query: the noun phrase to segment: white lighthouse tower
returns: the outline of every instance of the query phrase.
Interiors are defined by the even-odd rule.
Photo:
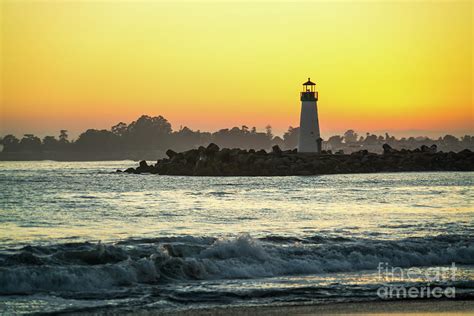
[[[308,81],[303,84],[303,90],[300,95],[301,99],[301,107],[300,126],[299,133],[298,152],[307,153],[317,153],[321,152],[321,142],[318,115],[317,105],[318,97],[318,93],[315,89],[316,84],[314,83],[308,77]]]

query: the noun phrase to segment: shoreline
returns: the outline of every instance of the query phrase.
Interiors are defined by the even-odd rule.
[[[204,308],[192,308],[184,310],[174,311],[143,310],[124,312],[119,314],[130,315],[150,316],[155,315],[180,316],[232,316],[255,315],[265,316],[308,315],[403,315],[407,314],[438,315],[470,315],[474,314],[474,300],[456,300],[436,299],[428,300],[423,300],[367,301],[343,303],[328,303],[308,305],[255,306],[239,306]],[[104,314],[108,314],[108,310],[104,310]]]

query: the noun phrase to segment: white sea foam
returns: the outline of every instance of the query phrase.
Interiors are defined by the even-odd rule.
[[[444,265],[453,262],[468,264],[474,264],[474,244],[469,237],[447,236],[425,239],[409,239],[393,241],[364,241],[360,240],[338,243],[305,243],[297,242],[284,244],[258,240],[245,234],[232,239],[218,239],[206,246],[189,243],[178,243],[136,244],[132,246],[82,244],[75,247],[66,247],[54,246],[55,253],[44,255],[38,254],[39,250],[28,248],[31,253],[26,262],[10,261],[8,257],[3,259],[0,269],[0,294],[25,293],[34,293],[38,291],[91,291],[138,284],[157,284],[196,279],[225,279],[271,277],[275,276],[356,271],[377,268],[379,262],[388,262],[393,266],[407,267],[414,266]],[[32,264],[31,257],[36,255],[39,259]]]

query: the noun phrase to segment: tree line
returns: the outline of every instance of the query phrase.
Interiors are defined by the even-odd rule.
[[[251,149],[268,149],[277,144],[284,149],[292,149],[297,147],[299,128],[289,127],[288,131],[281,137],[273,135],[271,126],[267,126],[263,132],[256,129],[245,126],[222,129],[212,133],[198,130],[194,131],[187,127],[182,127],[178,130],[173,130],[169,121],[162,116],[151,117],[146,115],[142,116],[129,124],[121,122],[113,126],[108,130],[89,129],[82,133],[74,140],[70,140],[67,130],[61,130],[58,136],[46,136],[42,139],[32,134],[26,134],[20,139],[10,134],[0,138],[4,153],[39,152],[109,152],[124,153],[138,151],[142,152],[151,151],[165,151],[170,148],[176,151],[181,151],[206,145],[212,142],[221,147]],[[382,144],[387,143],[395,148],[402,148],[413,149],[425,145],[437,144],[439,150],[458,151],[467,148],[474,149],[474,137],[467,135],[460,138],[450,135],[433,139],[426,137],[395,138],[387,133],[383,135],[366,134],[365,136],[359,135],[353,130],[348,130],[342,135],[333,135],[323,142],[323,149],[338,152],[343,151],[347,153],[363,149],[375,152],[380,152]]]

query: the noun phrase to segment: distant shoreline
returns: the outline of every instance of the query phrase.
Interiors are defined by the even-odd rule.
[[[114,161],[129,160],[138,161],[144,159],[151,161],[155,161],[158,159],[165,157],[164,151],[137,151],[135,152],[126,153],[120,152],[105,152],[99,153],[77,152],[22,152],[0,152],[0,161],[52,161],[65,162],[107,161]]]

